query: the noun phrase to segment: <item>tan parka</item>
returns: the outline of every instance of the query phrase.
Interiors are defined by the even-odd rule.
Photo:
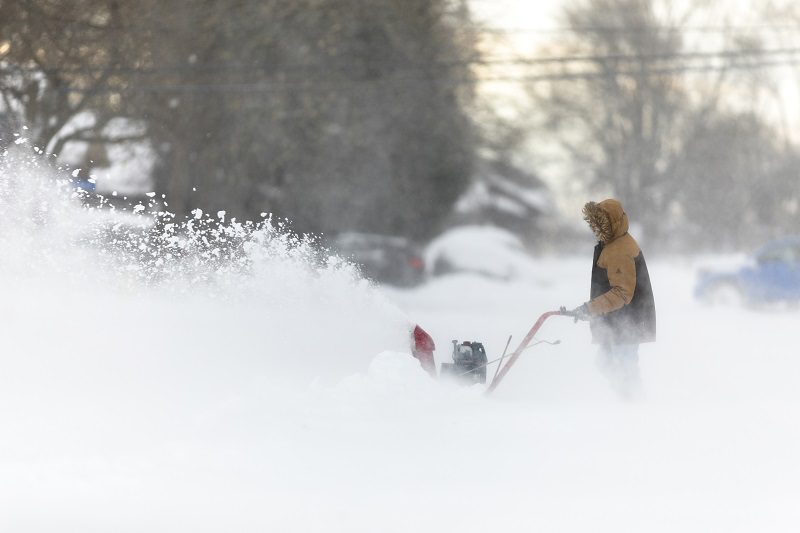
[[[655,307],[648,271],[642,252],[634,238],[628,232],[628,218],[620,202],[612,198],[599,203],[589,202],[584,207],[584,216],[600,242],[596,248],[592,274],[591,299],[586,305],[592,320],[592,331],[596,342],[607,343],[632,343],[649,342],[655,340]]]

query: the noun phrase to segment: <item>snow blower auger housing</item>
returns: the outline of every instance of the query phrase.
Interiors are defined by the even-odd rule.
[[[473,341],[464,341],[459,344],[459,340],[452,340],[453,350],[452,357],[454,363],[442,363],[440,373],[441,378],[452,378],[470,384],[478,383],[482,384],[486,384],[486,369],[488,361],[485,349],[482,343]]]

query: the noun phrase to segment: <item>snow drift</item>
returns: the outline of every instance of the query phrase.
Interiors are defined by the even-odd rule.
[[[586,299],[590,257],[538,259],[535,277],[510,283],[467,274],[445,276],[415,290],[379,290],[360,279],[352,268],[270,223],[222,222],[217,214],[148,221],[76,207],[68,182],[59,186],[42,160],[6,154],[0,165],[0,316],[3,325],[0,386],[0,530],[17,532],[94,531],[461,531],[795,531],[800,524],[795,480],[800,475],[796,339],[797,311],[708,310],[691,301],[692,263],[650,261],[659,315],[659,342],[641,349],[646,399],[633,405],[617,401],[595,367],[587,327],[556,316],[547,323],[539,338],[563,340],[559,346],[542,345],[524,355],[491,400],[477,387],[443,386],[431,380],[408,354],[408,314],[435,337],[439,362],[447,356],[450,339],[483,341],[491,357],[499,355],[509,333],[521,337],[541,312]]]

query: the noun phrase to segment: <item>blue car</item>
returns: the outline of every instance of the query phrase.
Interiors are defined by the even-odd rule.
[[[695,290],[695,296],[699,299],[712,303],[734,303],[738,302],[753,304],[783,302],[800,303],[800,236],[785,238],[771,242],[756,252],[744,266],[728,272],[701,272]]]

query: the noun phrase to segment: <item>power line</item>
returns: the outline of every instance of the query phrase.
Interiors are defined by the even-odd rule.
[[[659,32],[694,33],[726,33],[764,31],[800,31],[800,25],[771,25],[765,24],[760,25],[710,26],[589,26],[546,28],[519,28],[477,27],[473,30],[479,33],[502,34],[544,34],[577,33],[633,34]]]
[[[692,52],[625,54],[593,55],[587,55],[535,58],[516,58],[508,62],[515,64],[537,64],[583,62],[643,62],[675,59],[722,58],[731,58],[757,56],[800,54],[800,48],[792,47],[792,48],[737,50],[723,50],[708,52]]]
[[[228,83],[144,84],[129,85],[125,87],[104,86],[91,89],[73,88],[62,88],[60,92],[73,93],[123,93],[130,92],[191,94],[196,93],[264,93],[289,90],[296,91],[324,91],[336,86],[365,87],[372,85],[396,85],[421,82],[448,85],[472,84],[482,82],[537,83],[541,82],[572,81],[620,77],[649,77],[676,74],[719,72],[729,70],[755,70],[785,66],[793,66],[800,65],[800,58],[766,61],[731,63],[723,65],[679,65],[656,67],[647,67],[643,69],[613,69],[606,71],[586,71],[525,76],[488,76],[471,78],[465,77],[440,77],[432,79],[428,77],[387,78],[367,80],[325,79],[311,80]]]
[[[800,53],[800,47],[787,47],[789,48],[722,50],[703,52],[677,52],[626,54],[560,56],[548,57],[532,57],[444,60],[418,64],[389,61],[344,62],[292,64],[270,63],[256,63],[244,64],[238,63],[191,65],[181,64],[146,67],[127,66],[85,67],[54,67],[41,69],[37,67],[0,66],[0,74],[40,73],[51,74],[125,74],[148,75],[169,74],[174,72],[195,73],[273,71],[280,73],[295,71],[335,72],[339,70],[357,70],[353,67],[373,67],[388,66],[395,67],[396,71],[423,69],[427,71],[433,68],[504,65],[534,65],[576,63],[632,62],[638,63],[688,59],[726,59],[746,57],[793,55]]]
[[[622,76],[637,77],[641,76],[645,77],[660,76],[670,74],[717,72],[729,70],[757,70],[785,66],[793,66],[800,65],[800,58],[792,59],[742,63],[734,63],[723,65],[688,65],[647,68],[639,70],[610,70],[606,72],[597,71],[526,76],[511,78],[482,78],[481,81],[499,81],[532,82],[581,80]]]

